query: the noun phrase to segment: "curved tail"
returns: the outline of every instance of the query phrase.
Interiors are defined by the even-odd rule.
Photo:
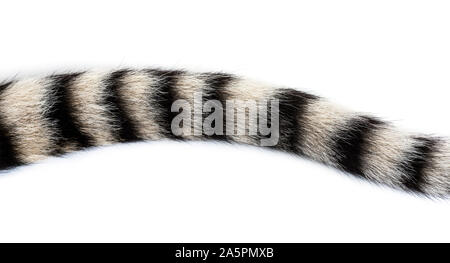
[[[44,78],[13,81],[0,85],[0,170],[34,162],[50,156],[83,149],[87,147],[142,140],[175,139],[212,139],[274,148],[312,159],[375,182],[410,191],[436,196],[447,196],[450,188],[450,147],[445,139],[402,132],[391,125],[376,118],[343,109],[319,97],[292,89],[269,86],[224,73],[193,73],[182,71],[151,69],[138,70],[122,69],[109,72],[87,72],[53,75]]]

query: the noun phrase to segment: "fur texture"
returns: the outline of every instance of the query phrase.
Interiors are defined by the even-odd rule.
[[[256,145],[259,136],[217,135],[187,135],[175,136],[171,130],[171,122],[177,113],[171,112],[171,104],[179,98],[192,102],[195,92],[202,92],[205,100],[216,100],[226,105],[225,101],[233,99],[244,100],[279,100],[279,142],[274,148],[309,158],[360,177],[396,188],[432,196],[447,196],[450,188],[450,147],[448,142],[440,138],[401,132],[390,124],[369,116],[359,114],[339,107],[322,98],[292,89],[274,87],[251,81],[232,75],[220,73],[193,73],[182,71],[153,69],[135,70],[124,69],[108,72],[86,72],[54,75],[38,79],[19,80],[0,85],[0,170],[38,161],[50,156],[80,150],[88,147],[143,140],[174,139],[211,139]],[[202,130],[197,121],[190,128]]]

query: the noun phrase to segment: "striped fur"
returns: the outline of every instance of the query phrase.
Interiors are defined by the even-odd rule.
[[[185,128],[200,131],[200,135],[174,135],[171,130],[171,122],[177,113],[171,111],[171,104],[180,98],[193,103],[194,92],[203,92],[203,101],[216,101],[225,106],[227,100],[279,100],[280,136],[276,149],[306,157],[368,180],[408,191],[435,196],[447,196],[450,188],[450,145],[446,140],[417,134],[409,134],[398,130],[390,124],[372,117],[352,112],[334,105],[323,98],[292,89],[273,87],[224,73],[194,73],[176,70],[147,69],[143,70],[123,69],[109,72],[85,72],[54,75],[38,79],[31,79],[9,82],[0,85],[0,169],[6,169],[39,161],[49,156],[62,154],[90,147],[116,143],[169,138],[181,140],[192,139],[210,139],[256,145],[262,135],[254,135],[202,134],[201,123],[193,122],[192,127]]]

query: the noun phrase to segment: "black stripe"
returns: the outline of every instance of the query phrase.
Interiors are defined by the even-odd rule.
[[[23,164],[18,158],[18,154],[13,144],[15,138],[10,132],[4,121],[4,117],[0,115],[0,170],[16,167]],[[0,84],[0,94],[12,84],[11,82]]]
[[[438,141],[437,139],[426,138],[422,137],[414,137],[415,143],[412,152],[406,153],[405,160],[400,164],[400,168],[404,171],[405,176],[402,181],[403,184],[406,188],[415,192],[423,192],[422,186],[424,179],[424,170],[427,166],[427,164],[430,160],[432,151],[433,152]]]
[[[56,129],[59,135],[59,140],[57,144],[58,146],[63,147],[69,142],[76,143],[82,148],[92,146],[92,139],[89,135],[82,132],[80,127],[73,115],[73,108],[70,95],[68,88],[82,73],[74,73],[72,74],[63,74],[50,76],[51,82],[50,86],[51,92],[48,99],[49,110],[46,114],[45,118],[52,123]]]
[[[205,79],[205,83],[207,92],[203,92],[203,102],[214,100],[218,101],[222,104],[217,106],[216,110],[220,110],[219,106],[222,106],[223,114],[223,135],[214,134],[210,136],[204,135],[208,138],[218,140],[228,141],[229,139],[226,133],[226,118],[225,114],[226,110],[226,101],[229,96],[226,92],[226,87],[236,78],[233,75],[224,73],[206,73],[202,75]],[[204,118],[210,114],[208,113],[204,113]]]
[[[136,127],[130,115],[127,113],[125,103],[121,97],[120,90],[123,85],[123,81],[124,77],[132,71],[127,69],[123,69],[111,73],[105,80],[105,88],[107,92],[105,99],[106,103],[108,107],[111,120],[111,124],[117,128],[116,138],[118,141],[129,142],[136,141],[140,139],[138,135]]]
[[[151,98],[149,98],[152,105],[154,105],[158,112],[157,121],[161,129],[161,131],[166,137],[176,139],[182,139],[182,136],[175,136],[172,132],[171,125],[173,118],[179,113],[175,112],[171,112],[171,107],[173,102],[177,100],[178,96],[176,90],[176,86],[178,82],[179,77],[185,72],[177,70],[147,69],[147,72],[153,77],[157,79],[157,82],[152,93],[153,94]]]
[[[336,133],[331,140],[333,143],[332,150],[333,148],[333,154],[339,166],[345,171],[358,176],[364,176],[363,166],[363,160],[364,150],[370,137],[379,128],[385,124],[383,122],[371,117],[362,116],[352,119],[346,123],[345,128],[336,132]]]
[[[303,125],[304,119],[304,115],[307,105],[318,99],[316,96],[292,89],[280,89],[278,94],[273,97],[279,100],[279,132],[280,136],[279,141],[275,148],[285,151],[298,154],[303,154],[299,146],[306,131]]]

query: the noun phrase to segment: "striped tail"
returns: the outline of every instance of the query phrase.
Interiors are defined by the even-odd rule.
[[[203,110],[201,120],[182,124],[183,131],[190,130],[194,133],[175,133],[172,126],[179,113],[173,110],[174,101],[186,100],[195,110],[195,94],[202,94],[201,102],[213,101],[226,110],[229,101],[277,101],[276,110],[270,105],[264,114],[270,117],[278,116],[277,129],[278,137],[276,143],[270,147],[309,158],[371,181],[412,192],[441,197],[447,196],[450,188],[450,146],[444,139],[417,134],[402,133],[390,124],[373,117],[349,111],[332,104],[322,98],[292,89],[273,87],[224,73],[193,73],[177,70],[144,69],[140,70],[122,69],[110,72],[85,72],[55,75],[42,78],[13,81],[0,85],[0,169],[7,169],[41,160],[49,156],[55,156],[89,147],[144,140],[175,139],[209,139],[257,145],[268,135],[259,133],[253,134],[248,133],[250,123],[259,123],[259,118],[254,119],[245,106],[238,106],[236,110],[244,113],[247,124],[225,118],[221,124],[215,120],[214,126],[223,128],[244,126],[245,134],[209,133],[203,128],[207,115]]]

